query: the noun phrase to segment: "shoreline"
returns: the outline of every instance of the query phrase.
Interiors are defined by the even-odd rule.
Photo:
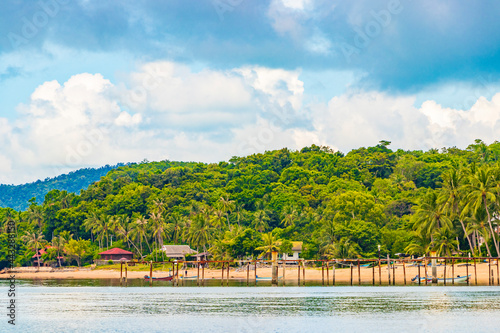
[[[70,271],[17,272],[0,274],[0,280],[8,280],[13,274],[16,280],[48,280],[107,279],[120,279],[120,269],[78,269]],[[354,286],[360,283],[364,285],[372,284],[373,275],[375,275],[375,285],[379,285],[379,269],[377,265],[375,269],[362,267],[358,271],[358,267],[354,266],[352,270],[352,282]],[[493,284],[498,286],[497,268],[495,264],[490,267],[487,263],[477,263],[477,285],[488,285],[492,269]],[[406,274],[406,285],[417,285],[410,280],[418,274],[418,267],[408,266],[396,265],[395,274],[396,285],[404,285],[404,270]],[[335,268],[335,282],[341,284],[351,284],[351,268]],[[307,267],[305,271],[305,280],[319,282],[323,281],[322,269]],[[231,268],[229,272],[229,280],[247,280],[247,268]],[[284,281],[297,282],[299,268],[286,266]],[[145,275],[149,275],[149,268],[144,265],[144,270],[128,270],[127,279],[143,279]],[[205,269],[205,280],[222,280],[222,269]],[[380,275],[382,285],[388,285],[388,274],[386,265],[382,265]],[[271,267],[257,268],[257,276],[262,277],[271,277]],[[467,267],[455,265],[454,270],[454,276],[466,276]],[[155,269],[152,277],[164,277],[169,275],[169,269]],[[470,285],[475,285],[476,276],[473,264],[468,270],[471,277]],[[187,268],[187,277],[196,277],[198,272],[196,268]],[[437,273],[438,278],[444,277],[444,266],[437,266]],[[446,277],[451,279],[452,269],[451,265],[446,265]],[[329,284],[332,285],[334,272],[330,266],[328,277]],[[254,270],[249,270],[249,280],[254,282],[255,276]],[[279,267],[278,275],[283,281],[283,268]],[[183,276],[186,270],[179,270],[179,278]],[[421,276],[425,275],[424,267],[420,267]],[[300,272],[300,280],[303,281],[303,272],[301,267]],[[325,286],[327,279],[327,273],[325,268],[324,272]],[[431,268],[427,267],[427,275],[431,276]],[[224,269],[224,279],[227,279],[227,269]],[[391,268],[391,285],[393,278],[393,272]],[[200,280],[202,271],[200,268]],[[122,275],[125,277],[125,270]],[[466,283],[457,283],[461,285]]]

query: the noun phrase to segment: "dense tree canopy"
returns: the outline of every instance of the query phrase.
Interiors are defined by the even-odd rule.
[[[126,165],[113,169],[78,195],[55,189],[47,193],[43,202],[29,201],[27,209],[19,212],[9,208],[0,209],[3,233],[0,237],[1,249],[6,249],[6,222],[16,220],[18,235],[34,241],[19,243],[18,264],[27,264],[36,249],[48,242],[56,244],[78,263],[93,259],[88,255],[110,247],[111,241],[141,257],[156,253],[162,244],[188,244],[199,251],[209,251],[217,258],[248,258],[262,255],[263,249],[280,248],[292,241],[302,241],[306,258],[375,256],[380,244],[384,253],[408,253],[422,256],[433,249],[444,256],[459,252],[496,256],[499,251],[498,223],[500,208],[500,143],[487,144],[478,140],[466,149],[448,148],[440,150],[418,151],[390,150],[390,142],[384,141],[373,147],[357,149],[345,154],[314,145],[295,151],[284,149],[241,157],[233,157],[227,162],[209,164],[162,161]],[[6,266],[6,254],[4,250],[0,256],[0,264]]]

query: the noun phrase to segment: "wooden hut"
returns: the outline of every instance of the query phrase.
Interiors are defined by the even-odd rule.
[[[119,248],[113,248],[98,254],[101,256],[101,260],[107,261],[111,260],[116,261],[128,261],[132,260],[133,256],[133,253]]]

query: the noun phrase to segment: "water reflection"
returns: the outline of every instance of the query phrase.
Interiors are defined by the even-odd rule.
[[[115,281],[72,280],[66,281],[47,280],[43,281],[23,281],[20,286],[20,324],[24,331],[31,329],[47,332],[54,331],[81,331],[82,325],[88,325],[89,331],[144,331],[170,331],[189,332],[200,331],[215,332],[254,331],[295,332],[343,330],[361,332],[387,331],[392,332],[447,331],[460,332],[495,331],[500,322],[497,315],[500,310],[500,287],[336,287],[288,287],[284,288],[256,287],[207,287],[203,288],[181,287],[175,288],[158,286],[148,289],[143,281],[132,282],[130,287],[116,287]]]

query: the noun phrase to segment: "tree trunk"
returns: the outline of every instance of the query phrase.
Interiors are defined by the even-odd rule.
[[[468,242],[470,250],[471,250],[473,257],[474,255],[474,248],[473,248],[471,240],[469,236],[466,232],[466,229],[464,224],[462,220],[460,218],[459,221],[461,225]]]
[[[483,194],[483,203],[485,207],[487,214],[489,227],[490,227],[491,234],[495,248],[497,252],[497,255],[500,255],[499,246],[496,239],[494,230],[493,229],[491,222],[491,216],[488,208],[487,205],[485,196]]]

